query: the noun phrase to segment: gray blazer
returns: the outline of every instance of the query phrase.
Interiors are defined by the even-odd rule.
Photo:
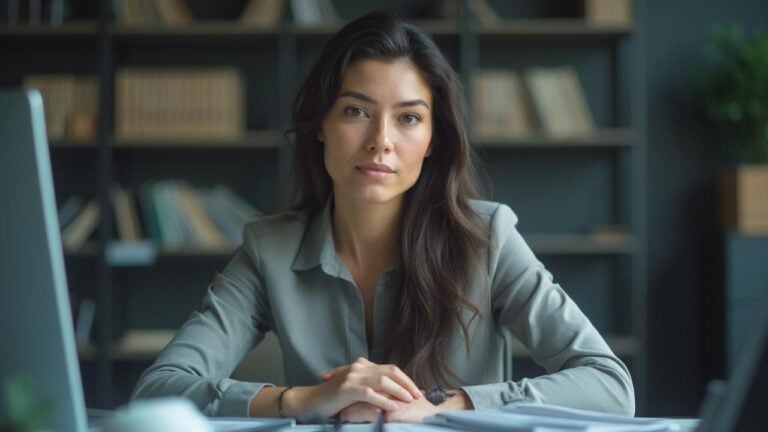
[[[245,227],[244,242],[223,271],[214,278],[200,311],[193,314],[149,369],[143,373],[134,391],[133,398],[182,395],[192,399],[206,415],[247,416],[249,400],[267,384],[231,380],[231,373],[247,353],[271,330],[278,336],[283,351],[286,382],[290,385],[314,385],[321,382],[320,372],[354,361],[360,355],[378,363],[382,357],[381,346],[393,300],[389,286],[393,267],[384,272],[375,289],[372,348],[367,346],[363,300],[350,274],[336,254],[332,234],[330,199],[323,212],[310,220],[304,212],[286,212],[252,221]],[[481,310],[482,319],[471,319],[469,356],[464,338],[456,331],[447,364],[464,383],[451,383],[462,387],[477,410],[518,401],[536,402],[634,415],[633,383],[625,365],[617,358],[587,318],[535,256],[516,229],[517,217],[507,205],[477,200],[472,205],[490,227],[490,244],[480,267],[475,270],[466,296]],[[535,361],[547,371],[549,375],[512,382],[509,369],[509,346],[503,332],[505,328],[527,347]],[[470,322],[470,311],[466,311],[465,322]]]

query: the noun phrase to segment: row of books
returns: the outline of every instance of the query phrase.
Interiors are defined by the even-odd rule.
[[[180,249],[187,248],[219,250],[233,247],[241,243],[243,226],[252,218],[258,216],[261,212],[226,186],[221,185],[205,188],[196,188],[181,180],[163,180],[150,183],[142,187],[138,194],[119,186],[114,187],[111,194],[117,237],[121,242],[136,242],[146,238],[167,249]],[[85,200],[77,196],[72,196],[65,201],[58,212],[64,250],[75,251],[81,248],[94,233],[100,219],[100,208],[97,199]]]
[[[159,24],[171,26],[184,26],[192,24],[195,20],[187,0],[117,0],[112,2],[117,21],[127,25],[148,25]],[[8,0],[5,7],[0,7],[0,23],[40,25],[61,25],[68,18],[69,4],[66,0],[44,0],[30,1]],[[584,17],[588,23],[600,25],[631,25],[632,13],[631,0],[584,0]],[[295,24],[311,26],[337,23],[339,19],[331,0],[290,0],[291,15]],[[248,0],[240,16],[240,21],[247,25],[275,27],[283,17],[285,0]],[[502,24],[503,20],[487,0],[469,0],[469,6],[479,23],[487,27],[497,27]],[[457,15],[458,5],[457,0],[443,0],[440,9],[454,12],[442,15]]]
[[[474,128],[479,139],[514,137],[524,137],[538,132],[557,138],[588,135],[593,133],[595,129],[594,121],[576,70],[570,66],[549,68],[536,67],[527,69],[521,74],[511,70],[481,70],[472,76]]]
[[[0,24],[7,23],[11,25],[25,24],[26,25],[61,25],[69,15],[69,2],[64,0],[5,0],[0,2]]]
[[[124,0],[117,2],[115,12],[119,23],[136,26],[159,24],[170,26],[186,26],[192,24],[195,20],[186,0]],[[293,20],[297,25],[312,26],[337,23],[339,19],[331,0],[290,0],[290,9]],[[239,21],[246,25],[260,27],[273,27],[278,25],[282,19],[285,8],[285,0],[249,0],[246,4],[239,17]]]
[[[221,68],[163,69],[121,69],[116,73],[115,94],[115,136],[120,141],[237,139],[245,134],[244,82],[237,68]],[[592,134],[595,128],[592,114],[576,70],[571,65],[553,68],[529,68],[521,74],[510,70],[480,70],[472,76],[474,125],[478,138],[527,136],[540,131],[555,138]],[[75,138],[88,139],[95,136],[98,99],[98,83],[95,77],[79,77],[72,75],[29,75],[24,81],[24,86],[38,88],[43,95],[49,139]]]
[[[116,73],[115,94],[115,122],[117,138],[123,140],[204,139],[228,139],[240,137],[244,134],[244,84],[236,67],[219,68],[155,69],[121,69]],[[98,101],[98,79],[94,76],[61,74],[27,75],[23,81],[24,88],[37,88],[43,96],[47,132],[50,140],[73,139],[87,140],[95,138],[97,129]]]
[[[589,24],[595,25],[626,26],[630,25],[632,21],[632,0],[583,0],[583,16],[585,21]],[[503,26],[505,18],[500,16],[487,0],[469,0],[468,6],[480,25],[490,28],[497,28]]]
[[[115,119],[116,137],[121,140],[172,139],[228,139],[240,137],[244,132],[244,85],[240,74],[235,67],[220,68],[154,69],[119,69],[116,75],[115,92]]]
[[[123,0],[114,2],[114,11],[117,18],[118,22],[128,25],[162,24],[172,26],[182,26],[191,24],[194,20],[186,0]]]
[[[98,96],[98,80],[96,76],[64,74],[35,74],[25,76],[22,85],[26,88],[35,88],[39,90],[44,100],[44,108],[47,132],[49,139],[91,139],[95,137],[97,125],[97,115],[99,111]]]

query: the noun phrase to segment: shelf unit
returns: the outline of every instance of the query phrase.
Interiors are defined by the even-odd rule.
[[[288,203],[290,153],[281,135],[288,124],[290,102],[298,85],[324,42],[340,25],[302,27],[286,22],[272,28],[255,28],[228,21],[202,21],[188,27],[128,26],[112,22],[109,0],[100,0],[99,21],[68,23],[60,27],[0,27],[0,52],[28,49],[28,53],[13,52],[20,65],[12,71],[0,72],[0,85],[19,85],[23,73],[57,72],[94,73],[100,76],[102,114],[98,138],[90,141],[61,140],[50,143],[59,201],[77,191],[101,198],[102,214],[110,215],[109,186],[116,180],[133,187],[167,169],[167,177],[197,175],[195,168],[226,164],[236,171],[253,164],[255,172],[239,177],[226,170],[201,170],[200,183],[219,181],[247,190],[248,185],[256,185],[247,197],[267,212],[278,211]],[[637,33],[642,29],[642,6],[637,5],[633,26],[596,26],[574,18],[509,19],[496,27],[481,27],[470,15],[464,0],[459,19],[414,21],[433,34],[463,78],[467,90],[472,71],[487,67],[517,69],[534,65],[574,64],[586,82],[584,87],[600,128],[594,135],[562,138],[544,136],[481,138],[473,140],[488,171],[494,199],[509,204],[520,216],[520,229],[529,245],[580,304],[594,297],[610,297],[610,303],[584,306],[595,311],[612,348],[628,361],[636,383],[639,414],[644,404],[646,375],[645,308],[645,257],[644,138],[639,97],[629,89],[633,71],[643,70]],[[271,102],[247,105],[248,132],[240,139],[192,141],[117,141],[113,134],[113,87],[115,70],[125,66],[183,66],[230,64],[246,73],[247,91]],[[67,252],[68,272],[73,265],[77,278],[88,272],[89,293],[97,297],[99,336],[94,347],[82,351],[83,358],[97,366],[90,400],[109,408],[121,401],[112,384],[124,361],[150,361],[164,344],[127,349],[124,343],[117,302],[138,286],[125,286],[126,281],[140,283],[131,272],[172,275],[193,270],[202,275],[193,282],[203,288],[231,254],[232,250],[167,250],[150,245],[130,259],[119,253],[123,245],[112,241],[112,221],[103,217],[97,238],[78,251]],[[51,62],[36,64],[36,54],[55,51],[59,47],[76,51],[81,58],[91,58],[95,61],[86,68]],[[604,225],[619,224],[627,228],[625,235],[594,235],[585,223],[591,218]],[[339,10],[349,10],[349,17],[359,15],[373,5],[334,0]],[[519,179],[540,174],[536,167],[553,172],[540,183],[529,185]],[[71,172],[89,166],[92,172],[80,180],[69,179]],[[515,359],[526,362],[525,350],[514,344]],[[186,295],[166,287],[154,287],[169,296]],[[556,206],[552,210],[545,204],[563,201],[570,212]],[[588,216],[581,207],[597,209],[598,217]],[[70,278],[70,286],[76,291],[80,281]],[[174,54],[166,58],[162,53],[172,47]],[[198,302],[200,292],[186,293]],[[244,61],[244,52],[259,58]],[[264,77],[275,86],[265,90]],[[506,176],[519,170],[521,178]],[[181,322],[168,322],[168,328]]]

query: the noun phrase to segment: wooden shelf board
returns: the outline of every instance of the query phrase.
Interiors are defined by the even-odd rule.
[[[95,140],[87,140],[65,139],[59,139],[55,140],[50,140],[50,149],[62,149],[85,148],[97,148]]]
[[[632,357],[640,355],[640,345],[638,339],[632,336],[626,336],[606,335],[605,339],[612,351],[619,357]],[[514,358],[530,358],[530,353],[527,349],[521,342],[514,338],[512,338],[512,350]]]
[[[123,149],[150,149],[154,148],[167,149],[177,148],[180,149],[277,149],[285,145],[285,140],[279,130],[266,130],[262,131],[251,131],[238,138],[226,139],[153,139],[131,140],[115,140],[112,148]]]
[[[524,234],[523,237],[528,243],[534,253],[544,255],[615,255],[630,254],[634,252],[634,244],[632,236],[628,234],[596,235],[590,234]]]
[[[166,345],[171,341],[177,330],[167,329],[154,329],[152,330],[132,330],[125,333],[122,337],[115,341],[109,354],[109,358],[113,360],[124,361],[153,361]],[[79,347],[78,352],[80,360],[94,360],[98,358],[98,352],[95,346]]]
[[[506,40],[518,38],[539,38],[543,39],[556,38],[562,42],[567,40],[561,38],[582,39],[613,39],[629,35],[632,31],[632,26],[620,26],[598,25],[592,24],[582,19],[512,19],[501,21],[498,25],[493,27],[481,26],[476,30],[479,37],[485,39],[493,39],[497,38]]]
[[[81,247],[75,250],[68,249],[64,249],[64,253],[65,257],[70,258],[96,258],[98,253],[98,246],[96,241],[88,241]]]
[[[222,20],[220,21],[199,21],[189,26],[173,26],[158,24],[137,25],[115,24],[113,28],[113,35],[118,40],[128,40],[154,38],[192,38],[209,37],[238,38],[249,37],[266,38],[277,37],[280,31],[279,27],[257,26],[245,25],[235,20]]]
[[[236,247],[206,248],[192,246],[177,248],[167,248],[160,246],[149,240],[142,240],[135,243],[124,243],[117,241],[111,241],[107,249],[107,258],[111,267],[146,267],[154,265],[158,260],[169,259],[226,259],[234,253]],[[98,249],[95,241],[90,241],[77,250],[64,250],[66,258],[98,258]]]
[[[458,36],[459,32],[459,25],[456,20],[442,19],[433,19],[431,20],[413,20],[412,22],[434,36]],[[337,32],[345,23],[341,22],[339,23],[333,23],[318,25],[305,25],[291,24],[287,27],[289,32],[297,36],[303,37],[314,36],[330,36]]]
[[[32,25],[26,24],[10,25],[6,24],[0,25],[0,38],[12,37],[17,38],[31,38],[94,37],[94,42],[98,32],[98,27],[96,22],[80,21],[73,21],[57,26],[41,24],[42,25]]]
[[[544,149],[551,148],[620,148],[632,146],[632,136],[630,130],[626,129],[603,129],[597,131],[593,134],[580,136],[562,137],[556,137],[539,134],[516,137],[488,137],[479,136],[475,138],[477,145],[481,148],[540,148]]]
[[[597,38],[613,38],[629,35],[632,31],[632,26],[612,26],[591,24],[581,19],[511,19],[501,21],[499,25],[491,27],[481,26],[477,27],[477,35],[483,38],[533,38],[567,36]],[[187,26],[172,26],[160,24],[134,25],[115,23],[112,28],[114,36],[119,39],[127,38],[166,37],[277,37],[281,31],[279,26],[259,26],[245,25],[236,20],[213,20],[209,21],[199,21]],[[33,37],[94,36],[98,34],[97,22],[80,22],[74,21],[59,26],[43,25],[0,25],[0,37]],[[451,36],[460,34],[458,23],[454,20],[437,20],[417,20],[413,22],[435,36]],[[288,32],[300,36],[333,35],[344,23],[314,26],[288,25]]]

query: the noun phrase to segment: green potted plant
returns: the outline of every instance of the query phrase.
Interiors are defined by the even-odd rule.
[[[0,410],[0,432],[33,432],[44,430],[45,423],[50,418],[51,408],[50,403],[40,402],[35,399],[30,381],[17,377],[11,377],[1,383],[3,389]]]
[[[726,228],[749,234],[768,234],[768,34],[762,33],[748,37],[740,26],[718,27],[714,32],[706,52],[706,59],[694,76],[694,84],[698,91],[707,116],[718,125],[723,140],[737,164],[725,172],[721,179],[722,216]]]

